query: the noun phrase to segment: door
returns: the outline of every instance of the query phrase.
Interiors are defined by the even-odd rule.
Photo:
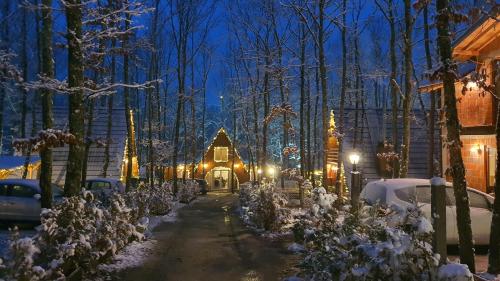
[[[446,226],[447,234],[447,244],[458,244],[458,234],[456,214],[456,206],[454,192],[452,187],[447,186],[446,189],[447,200],[446,205],[447,203],[446,210],[446,222],[447,228]]]
[[[229,181],[229,170],[218,169],[214,169],[213,174],[213,189],[218,190],[228,189]]]
[[[8,188],[9,186],[5,184],[0,184],[0,219],[12,219],[13,215],[14,215],[13,211],[13,207],[12,205],[14,204],[10,199]]]
[[[476,245],[489,245],[489,239],[492,215],[492,213],[490,210],[490,206],[485,196],[479,193],[469,190],[468,191],[470,207],[471,224],[473,235],[474,241]]]

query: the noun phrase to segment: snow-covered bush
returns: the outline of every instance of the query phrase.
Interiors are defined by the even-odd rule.
[[[184,182],[179,182],[178,185],[178,192],[177,196],[180,202],[184,203],[188,203],[195,199],[199,193],[200,190],[199,185],[196,181],[192,180],[187,180]]]
[[[43,210],[41,216],[41,224],[37,229],[36,235],[32,238],[19,239],[18,235],[14,232],[5,264],[0,269],[0,276],[9,280],[61,280],[66,279],[79,280],[91,278],[99,273],[98,266],[112,261],[113,257],[123,248],[134,241],[143,241],[149,214],[162,215],[170,211],[173,203],[170,186],[154,186],[134,191],[124,195],[114,194],[108,198],[110,204],[104,205],[96,199],[91,192],[85,191],[79,196],[66,198],[52,209]]]
[[[311,219],[311,224],[303,226],[304,239],[308,252],[302,264],[303,272],[307,279],[318,280],[436,280],[438,265],[438,259],[434,256],[431,245],[431,238],[432,228],[418,208],[407,209],[396,208],[384,209],[366,206],[358,210],[351,210],[347,207],[338,209],[330,208],[332,202],[330,197],[321,190],[317,190],[314,196],[316,198],[312,210],[313,215],[321,216]]]
[[[161,186],[157,185],[148,188],[147,192],[149,195],[149,210],[150,214],[155,215],[164,215],[170,212],[172,208],[173,196],[171,183],[166,183]]]
[[[438,280],[441,281],[470,281],[474,280],[472,274],[468,268],[468,266],[464,264],[452,263],[448,264],[446,264],[441,266],[438,271]]]
[[[240,198],[241,216],[246,223],[255,227],[263,229],[267,231],[277,231],[290,222],[292,218],[291,211],[286,206],[288,202],[287,197],[280,189],[276,188],[274,183],[264,183],[260,185],[242,185],[240,188]]]

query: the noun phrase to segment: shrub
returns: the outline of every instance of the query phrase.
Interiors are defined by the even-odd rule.
[[[178,195],[179,202],[185,203],[189,203],[190,202],[196,198],[199,192],[199,186],[197,182],[192,180],[187,180],[184,182],[180,182],[177,197]]]
[[[434,256],[431,245],[431,238],[432,228],[418,208],[404,209],[393,207],[386,209],[366,206],[358,210],[341,209],[329,208],[331,201],[322,191],[318,190],[316,194],[316,202],[326,203],[313,205],[312,214],[317,216],[304,232],[308,253],[302,264],[303,272],[308,279],[317,280],[435,280],[438,267],[438,259]]]
[[[240,198],[241,216],[246,223],[255,227],[263,229],[267,231],[276,231],[280,230],[292,220],[291,211],[286,206],[288,202],[286,194],[285,194],[275,187],[274,183],[264,183],[259,186],[243,185],[240,188]]]
[[[108,198],[109,204],[103,205],[100,201],[96,200],[91,192],[83,191],[80,196],[66,198],[52,209],[43,210],[41,216],[41,224],[37,229],[36,235],[32,238],[20,238],[15,230],[12,236],[9,252],[5,264],[0,263],[0,276],[8,280],[62,280],[66,279],[79,280],[92,278],[99,274],[98,266],[112,261],[113,257],[122,249],[133,241],[140,241],[144,239],[144,232],[147,226],[147,214],[162,215],[171,211],[172,201],[171,189],[167,186],[155,186],[134,191],[124,195],[114,194]]]

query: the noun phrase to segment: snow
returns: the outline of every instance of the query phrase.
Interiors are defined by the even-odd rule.
[[[142,265],[153,252],[157,244],[157,240],[148,240],[143,242],[139,242],[135,241],[127,246],[114,257],[113,262],[114,263],[101,265],[100,264],[99,269],[108,272],[113,272],[122,270],[128,268],[138,267]]]
[[[433,177],[432,179],[431,177],[430,184],[433,186],[445,186],[446,184],[446,180],[444,178],[438,177]]]
[[[417,231],[422,234],[425,234],[433,232],[433,228],[432,225],[429,220],[424,217],[420,217],[418,222],[417,225]]]
[[[479,276],[484,279],[490,281],[500,281],[500,275],[495,276],[495,275],[485,272],[484,273],[480,273]]]
[[[439,268],[438,272],[438,276],[439,280],[460,281],[467,281],[472,280],[473,276],[471,272],[469,271],[468,266],[464,264],[454,263],[450,263],[444,265]]]
[[[297,243],[293,243],[289,245],[288,248],[289,251],[295,253],[300,253],[305,251],[305,247],[302,245]]]

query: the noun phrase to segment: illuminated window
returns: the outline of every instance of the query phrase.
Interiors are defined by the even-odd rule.
[[[228,148],[226,147],[215,147],[214,150],[214,161],[217,162],[227,162],[228,160]]]

